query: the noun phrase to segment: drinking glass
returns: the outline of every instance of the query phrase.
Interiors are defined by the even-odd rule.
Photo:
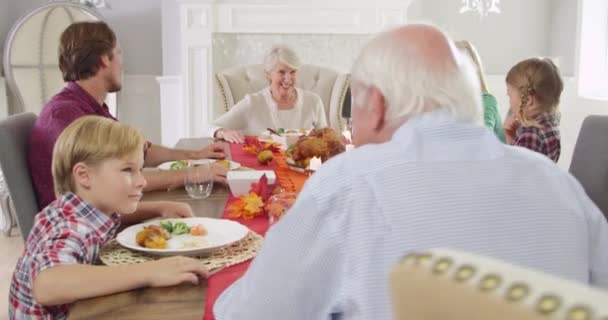
[[[186,190],[188,194],[191,198],[196,198],[200,199],[208,197],[211,193],[213,188],[213,176],[211,170],[211,166],[210,161],[197,161],[196,165],[189,166],[186,170],[186,174],[184,180],[184,185]]]

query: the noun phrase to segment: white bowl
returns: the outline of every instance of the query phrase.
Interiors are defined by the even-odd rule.
[[[230,189],[233,196],[237,197],[244,194],[247,194],[251,188],[251,183],[257,183],[263,174],[266,174],[267,179],[269,184],[275,183],[276,177],[274,171],[268,170],[264,170],[262,171],[229,171],[227,174],[227,178]]]

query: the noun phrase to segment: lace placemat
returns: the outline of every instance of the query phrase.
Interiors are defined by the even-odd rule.
[[[214,252],[207,256],[195,257],[201,261],[205,267],[209,270],[226,267],[243,262],[255,257],[260,248],[264,238],[251,230],[246,237],[230,246]],[[143,253],[132,251],[121,246],[116,240],[112,240],[102,247],[100,254],[100,260],[105,264],[110,266],[117,265],[126,265],[152,261],[162,258],[158,256],[148,255]]]

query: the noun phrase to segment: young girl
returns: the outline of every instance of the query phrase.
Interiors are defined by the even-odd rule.
[[[475,65],[480,83],[480,88],[482,92],[482,100],[484,111],[484,123],[486,127],[493,131],[502,142],[505,142],[505,138],[504,134],[503,125],[500,114],[498,110],[497,101],[495,97],[490,93],[486,82],[482,64],[478,53],[474,46],[468,41],[464,40],[455,42],[456,47],[460,49],[464,54],[468,56]]]
[[[549,58],[532,58],[520,62],[511,68],[506,78],[507,92],[510,102],[510,115],[506,120],[504,126],[506,142],[512,145],[520,146],[546,155],[556,163],[559,159],[561,148],[560,142],[558,105],[563,88],[563,83],[558,68]]]

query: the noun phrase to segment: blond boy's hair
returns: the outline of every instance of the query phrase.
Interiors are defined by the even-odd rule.
[[[110,119],[97,116],[85,116],[78,119],[68,126],[60,135],[54,146],[52,165],[52,171],[55,193],[59,195],[76,191],[72,171],[74,166],[80,162],[93,166],[97,165],[106,160],[124,158],[138,151],[143,151],[145,139],[139,130]]]

